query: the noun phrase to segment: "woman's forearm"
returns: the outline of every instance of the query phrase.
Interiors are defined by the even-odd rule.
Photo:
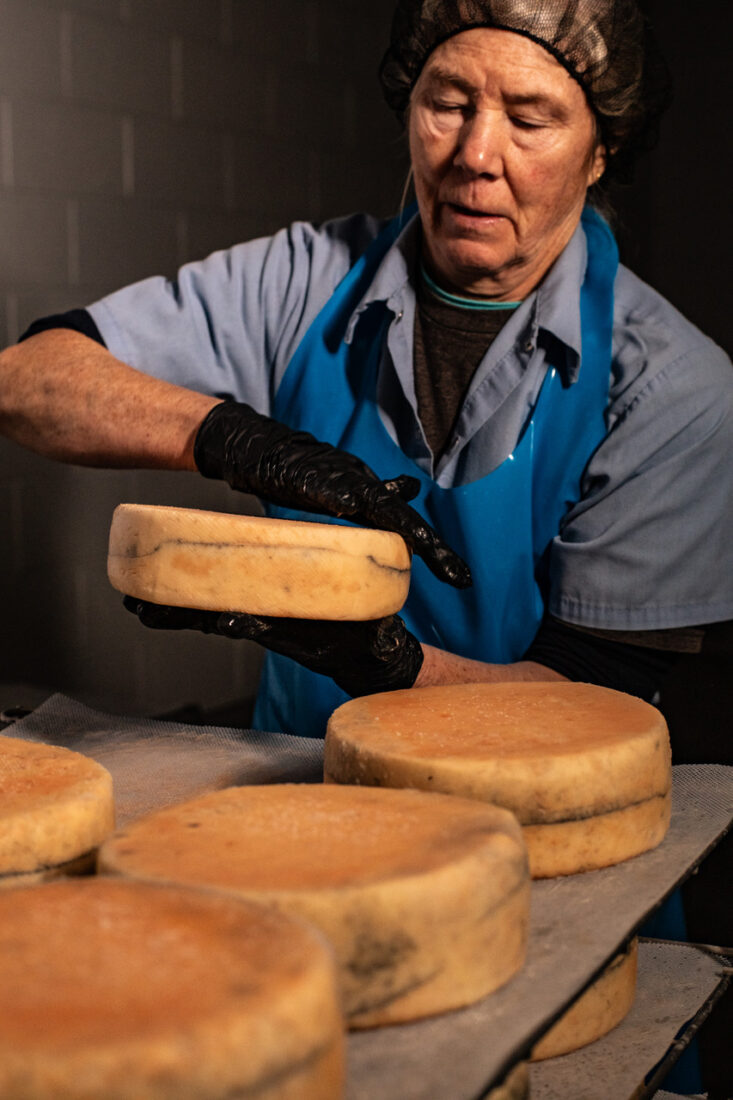
[[[0,432],[10,439],[47,457],[80,465],[193,470],[193,441],[199,424],[217,399],[153,378],[122,363],[98,343],[70,329],[44,331],[0,353]]]
[[[536,662],[523,661],[507,664],[486,663],[466,658],[423,644],[424,661],[414,686],[421,687],[445,684],[515,681],[560,681],[568,679],[561,674]]]

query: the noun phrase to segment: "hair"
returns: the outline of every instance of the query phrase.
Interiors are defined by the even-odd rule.
[[[399,0],[394,15],[390,45],[380,65],[380,79],[387,102],[404,122],[410,97],[427,58],[438,45],[462,31],[476,27],[503,29],[526,36],[548,50],[581,86],[596,120],[597,142],[605,148],[606,162],[603,180],[591,188],[590,199],[602,206],[599,192],[613,180],[629,181],[637,155],[656,144],[660,119],[672,96],[668,69],[658,49],[650,26],[634,0]]]

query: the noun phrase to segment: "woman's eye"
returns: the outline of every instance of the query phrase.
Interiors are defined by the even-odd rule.
[[[433,109],[442,113],[462,113],[466,108],[467,104],[437,100],[433,102]]]
[[[512,116],[511,122],[520,129],[525,130],[532,130],[541,129],[543,125],[542,121],[528,119],[518,116]]]

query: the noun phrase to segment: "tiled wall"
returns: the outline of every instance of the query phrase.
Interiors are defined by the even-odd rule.
[[[12,343],[34,317],[91,302],[113,288],[155,272],[172,273],[181,262],[303,217],[318,219],[362,208],[387,214],[399,204],[405,167],[398,127],[381,101],[375,72],[388,32],[392,0],[78,0],[0,0],[0,344]],[[256,649],[201,637],[148,634],[123,609],[105,579],[105,546],[111,511],[120,500],[165,502],[234,510],[253,503],[193,475],[93,471],[55,465],[0,440],[0,559],[3,613],[0,682],[27,682],[61,690],[110,709],[155,714],[191,701],[211,707],[252,693],[257,671]]]

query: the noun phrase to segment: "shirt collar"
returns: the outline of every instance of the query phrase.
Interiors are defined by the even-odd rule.
[[[538,287],[520,309],[525,317],[529,314],[533,330],[543,329],[563,344],[570,353],[567,357],[568,381],[575,381],[580,367],[582,343],[580,307],[580,289],[584,280],[587,261],[587,245],[584,231],[579,223],[569,242]],[[412,272],[416,271],[420,236],[419,216],[415,214],[407,223],[381,261],[369,287],[352,313],[345,335],[346,342],[351,343],[356,325],[361,314],[372,304],[381,303],[397,315],[403,309],[405,293],[415,294],[410,284]]]
[[[381,261],[367,291],[362,297],[351,316],[345,334],[345,343],[351,343],[356,325],[360,317],[369,306],[375,303],[381,303],[397,315],[403,308],[403,296],[411,281],[411,273],[416,270],[420,238],[420,226],[419,217],[416,213],[407,223]]]
[[[537,327],[549,333],[564,345],[570,354],[567,359],[568,381],[575,381],[580,367],[582,344],[580,301],[580,290],[584,281],[587,263],[587,245],[584,231],[580,223],[570,240],[535,291],[535,316]]]

